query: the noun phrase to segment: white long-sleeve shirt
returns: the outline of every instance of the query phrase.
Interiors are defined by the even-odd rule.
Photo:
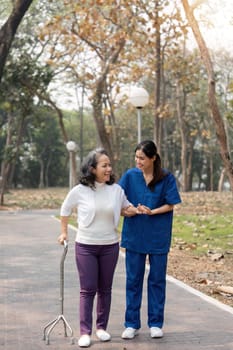
[[[60,216],[69,216],[71,213],[73,208],[77,207],[77,218],[78,228],[76,238],[76,242],[87,244],[112,244],[118,242],[117,227],[119,222],[121,209],[127,207],[132,204],[127,199],[122,189],[118,184],[108,185],[104,183],[99,183],[95,182],[96,188],[94,190],[87,186],[80,184],[74,187],[67,195],[61,207]]]

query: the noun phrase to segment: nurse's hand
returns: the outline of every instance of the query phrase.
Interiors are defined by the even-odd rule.
[[[140,213],[142,214],[153,215],[151,209],[148,207],[144,205],[140,204],[138,204],[137,208]]]

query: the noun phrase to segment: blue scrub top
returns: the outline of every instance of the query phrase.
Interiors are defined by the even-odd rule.
[[[149,215],[141,214],[128,218],[124,218],[121,243],[122,247],[135,252],[147,254],[164,254],[169,252],[171,241],[173,214],[173,210],[162,214]],[[149,189],[145,181],[142,171],[137,168],[132,168],[124,173],[119,182],[119,185],[123,188],[128,199],[135,207],[140,203],[152,209],[159,207],[165,204],[169,204],[174,205],[180,203],[181,199],[178,191],[174,174],[167,172],[166,176],[155,185],[154,191]]]

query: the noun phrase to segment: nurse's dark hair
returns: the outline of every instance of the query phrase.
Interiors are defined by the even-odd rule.
[[[135,149],[135,154],[137,150],[141,150],[147,157],[151,159],[155,156],[153,174],[153,178],[149,184],[148,183],[148,187],[152,190],[154,189],[156,183],[158,182],[168,174],[162,169],[160,156],[157,152],[157,147],[155,144],[152,140],[144,140],[137,145]]]
[[[93,150],[89,152],[89,153],[84,159],[81,166],[81,170],[80,183],[93,189],[95,189],[95,185],[96,177],[94,173],[93,174],[93,169],[96,169],[98,161],[101,155],[105,155],[109,157],[108,153],[102,148],[97,148]],[[110,185],[114,183],[115,179],[114,174],[110,174],[110,179],[106,184]]]

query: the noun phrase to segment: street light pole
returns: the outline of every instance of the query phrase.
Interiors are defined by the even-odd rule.
[[[71,190],[73,183],[73,176],[72,161],[72,151],[69,151],[69,189]]]
[[[138,143],[142,142],[141,141],[141,111],[144,106],[148,103],[149,99],[149,95],[147,91],[143,88],[137,87],[133,87],[130,89],[129,96],[129,101],[137,110],[137,114],[138,134]]]
[[[77,146],[75,142],[73,141],[69,141],[66,143],[66,147],[69,153],[69,190],[70,188],[70,191],[73,186],[73,176],[74,178],[73,173],[72,158],[72,152],[75,152],[77,150]]]
[[[137,117],[138,133],[138,143],[142,142],[141,141],[141,111],[142,107],[136,107],[137,111]]]

